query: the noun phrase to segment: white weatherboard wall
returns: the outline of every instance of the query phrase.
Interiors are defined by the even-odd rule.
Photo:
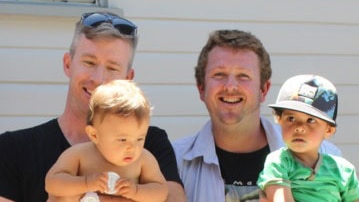
[[[359,169],[359,159],[355,157],[359,151],[359,109],[357,105],[359,98],[358,92],[359,88],[359,11],[359,1],[320,0],[308,1],[261,1],[257,0],[247,1],[236,0],[230,1],[171,1],[159,0],[143,1],[122,0],[109,2],[110,7],[121,9],[125,15],[139,26],[140,39],[134,65],[136,74],[135,81],[139,83],[154,105],[152,124],[166,129],[171,140],[189,135],[197,131],[208,118],[204,104],[200,101],[195,84],[193,68],[200,50],[206,41],[209,33],[215,29],[239,29],[251,32],[260,38],[271,55],[273,72],[272,87],[266,101],[263,105],[263,114],[271,119],[270,111],[265,105],[274,102],[281,85],[286,79],[296,74],[310,73],[322,75],[335,83],[339,92],[339,111],[337,132],[331,140],[341,148],[345,157],[355,164]],[[62,55],[68,48],[73,33],[74,23],[78,18],[66,16],[46,16],[0,13],[0,92],[1,96],[0,107],[0,131],[13,130],[38,124],[60,114],[63,110],[67,88],[67,79],[62,72]]]

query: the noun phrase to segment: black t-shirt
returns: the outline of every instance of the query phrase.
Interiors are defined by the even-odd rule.
[[[10,132],[6,132],[0,135],[0,196],[19,202],[23,201],[36,202],[46,201],[48,197],[44,187],[46,173],[55,162],[62,152],[70,146],[62,133],[56,118],[41,125],[26,129]],[[157,127],[150,126],[149,128],[144,147],[150,151],[156,158],[159,163],[161,170],[167,181],[174,181],[182,183],[179,177],[174,152],[170,142],[165,131]]]
[[[268,145],[254,152],[246,153],[234,153],[223,150],[216,146],[216,151],[219,161],[221,173],[223,179],[225,184],[225,189],[226,201],[235,201],[258,200],[259,198],[258,188],[256,184],[259,174],[263,169],[266,156],[269,154],[270,150]]]

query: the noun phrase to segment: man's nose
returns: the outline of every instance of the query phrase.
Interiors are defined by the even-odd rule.
[[[107,82],[110,78],[109,72],[107,71],[105,67],[99,66],[95,68],[95,70],[92,75],[92,79],[95,84],[100,85],[103,83]]]
[[[239,84],[236,78],[234,77],[236,76],[229,76],[227,80],[226,81],[225,85],[225,89],[230,92],[232,91],[236,91],[238,90],[238,86]]]

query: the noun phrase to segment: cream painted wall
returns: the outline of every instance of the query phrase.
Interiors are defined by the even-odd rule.
[[[218,2],[213,0],[201,1],[167,1],[163,0],[139,1],[126,0],[116,1],[112,0],[108,2],[112,8],[121,8],[125,16],[132,20],[139,26],[140,40],[134,65],[136,73],[135,81],[139,83],[154,105],[153,124],[166,129],[171,140],[189,135],[197,131],[208,118],[205,107],[199,99],[194,81],[193,70],[198,53],[212,30],[225,28],[232,29],[240,29],[251,32],[260,38],[271,55],[273,72],[273,86],[263,106],[263,114],[271,118],[270,111],[265,105],[274,101],[280,86],[286,79],[295,74],[308,73],[320,74],[334,82],[339,90],[339,101],[338,132],[331,140],[343,150],[343,155],[358,167],[359,161],[356,155],[359,151],[359,123],[359,110],[357,106],[359,83],[358,75],[359,55],[359,2],[354,0],[341,1],[337,0],[291,1],[230,0]],[[49,16],[14,14],[9,14],[0,10],[0,92],[1,96],[0,107],[0,131],[13,130],[34,125],[55,117],[62,112],[67,90],[67,79],[62,71],[62,55],[68,49],[77,17],[69,16]]]

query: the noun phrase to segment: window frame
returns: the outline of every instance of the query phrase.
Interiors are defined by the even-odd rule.
[[[79,17],[80,13],[99,11],[107,11],[115,13],[121,16],[124,14],[122,8],[108,8],[108,0],[100,0],[102,6],[95,4],[92,5],[87,3],[77,3],[55,2],[20,2],[0,1],[0,15],[7,14],[21,15],[44,16],[50,16],[71,17]]]

